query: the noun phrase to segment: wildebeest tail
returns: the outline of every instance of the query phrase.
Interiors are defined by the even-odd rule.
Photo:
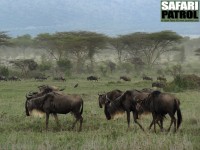
[[[82,105],[81,108],[80,113],[82,116],[83,110],[83,99],[81,105]]]
[[[177,130],[179,128],[182,121],[182,116],[181,111],[179,105],[180,105],[180,101],[177,99],[175,99],[176,103],[177,113],[177,119],[178,117],[177,124]]]

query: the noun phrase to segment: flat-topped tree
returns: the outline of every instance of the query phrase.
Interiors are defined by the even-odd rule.
[[[15,38],[14,38],[11,40],[13,44],[15,47],[20,47],[18,48],[22,49],[24,57],[25,60],[26,56],[25,52],[27,48],[33,47],[33,40],[31,36],[32,35],[26,34],[24,34],[26,35],[18,36]]]
[[[70,57],[72,59],[76,61],[76,69],[78,73],[82,68],[86,59],[89,59],[91,63],[91,67],[93,71],[93,66],[94,60],[93,58],[95,53],[96,53],[102,48],[105,46],[106,39],[106,35],[100,34],[93,32],[80,31],[78,32],[58,32],[54,34],[47,34],[49,33],[43,34],[39,34],[35,39],[36,44],[39,48],[43,48],[46,50],[58,61],[65,59],[66,57]]]
[[[109,38],[109,42],[114,49],[117,53],[119,63],[120,63],[121,65],[122,61],[123,52],[125,52],[124,49],[125,49],[125,45],[123,41],[122,40],[121,36],[120,35],[119,37]]]
[[[124,44],[126,45],[126,49],[129,54],[129,56],[134,58],[136,57],[140,58],[150,67],[154,65],[161,55],[170,51],[178,51],[176,50],[178,49],[174,48],[178,42],[182,39],[182,37],[176,33],[172,31],[160,31],[162,32],[149,33],[143,32],[139,32],[127,35],[122,36]]]
[[[10,41],[11,37],[7,34],[8,33],[4,31],[0,31],[0,46],[11,46],[12,44]]]
[[[65,41],[64,43],[63,38],[56,34],[43,33],[38,35],[36,35],[38,36],[34,38],[34,43],[36,44],[34,44],[36,48],[41,48],[46,50],[53,58],[54,59],[57,61],[61,60],[64,56],[63,54],[65,49],[64,47]]]

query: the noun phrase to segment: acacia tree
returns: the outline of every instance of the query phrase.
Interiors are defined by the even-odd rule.
[[[38,64],[32,59],[21,59],[17,60],[13,60],[9,62],[14,65],[16,67],[21,70],[22,76],[23,74],[26,78],[28,76],[28,72],[34,70],[36,70],[38,66]]]
[[[176,43],[180,41],[182,37],[176,33],[171,31],[160,31],[162,32],[148,33],[142,33],[140,32],[122,36],[124,44],[126,45],[126,49],[129,54],[130,57],[135,58],[141,58],[143,62],[145,62],[150,68],[153,64],[154,65],[161,55],[170,51],[175,51],[178,49],[174,48],[174,47]]]
[[[118,60],[121,65],[122,60],[122,56],[125,46],[124,41],[123,43],[122,38],[120,35],[119,37],[111,38],[110,37],[109,42],[116,51],[118,56]]]
[[[13,44],[10,42],[11,37],[6,34],[8,33],[4,31],[0,31],[0,46],[9,46]]]
[[[38,46],[47,50],[48,52],[56,61],[60,61],[67,58],[67,57],[72,58],[68,56],[71,55],[76,62],[76,71],[79,72],[82,68],[86,59],[89,58],[91,65],[92,70],[93,70],[94,56],[98,51],[100,49],[104,47],[105,46],[106,36],[93,32],[79,31],[81,32],[59,32],[51,35],[46,33],[47,34],[41,34],[36,37],[35,40]]]
[[[42,48],[46,50],[53,58],[54,59],[57,61],[61,60],[61,58],[62,60],[64,56],[65,58],[65,54],[64,53],[66,52],[65,41],[65,37],[63,37],[63,35],[59,33],[52,34],[46,33],[41,34],[37,35],[37,36],[34,40],[35,44],[33,45],[38,48]]]
[[[100,51],[98,50],[100,50],[106,47],[106,45],[107,37],[105,35],[93,32],[81,32],[81,33],[85,38],[87,46],[88,52],[88,57],[90,61],[91,66],[90,69],[91,67],[91,72],[93,72],[94,68],[94,55]]]
[[[200,49],[200,48],[199,48],[195,50],[195,54],[197,57],[198,55],[200,60]]]
[[[20,49],[22,49],[24,57],[25,60],[25,53],[26,49],[33,46],[33,40],[31,36],[32,35],[26,34],[25,35],[19,36],[15,38],[12,39],[12,43],[15,45],[13,46],[20,47]]]

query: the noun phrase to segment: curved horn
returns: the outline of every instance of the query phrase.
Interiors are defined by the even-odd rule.
[[[31,96],[26,94],[26,98],[29,99],[33,96]]]
[[[111,101],[107,96],[107,93],[106,96],[106,100]]]

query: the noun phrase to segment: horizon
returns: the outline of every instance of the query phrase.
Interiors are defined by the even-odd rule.
[[[19,36],[26,34],[30,34],[31,36],[35,36],[41,33],[53,33],[57,32],[80,31],[88,31],[102,33],[109,36],[114,36],[127,34],[137,32],[157,32],[165,30],[171,30],[181,35],[185,35],[191,37],[191,38],[200,36],[200,22],[161,22],[160,13],[160,3],[156,0],[152,0],[151,2],[147,0],[142,1],[138,0],[133,1],[129,0],[109,0],[111,1],[103,0],[100,1],[96,0],[60,0],[58,3],[54,0],[42,0],[44,1],[36,0],[31,1],[23,0],[19,0],[15,1],[9,0],[1,0],[0,7],[0,23],[1,21],[0,31],[8,31],[9,35],[14,37]]]

